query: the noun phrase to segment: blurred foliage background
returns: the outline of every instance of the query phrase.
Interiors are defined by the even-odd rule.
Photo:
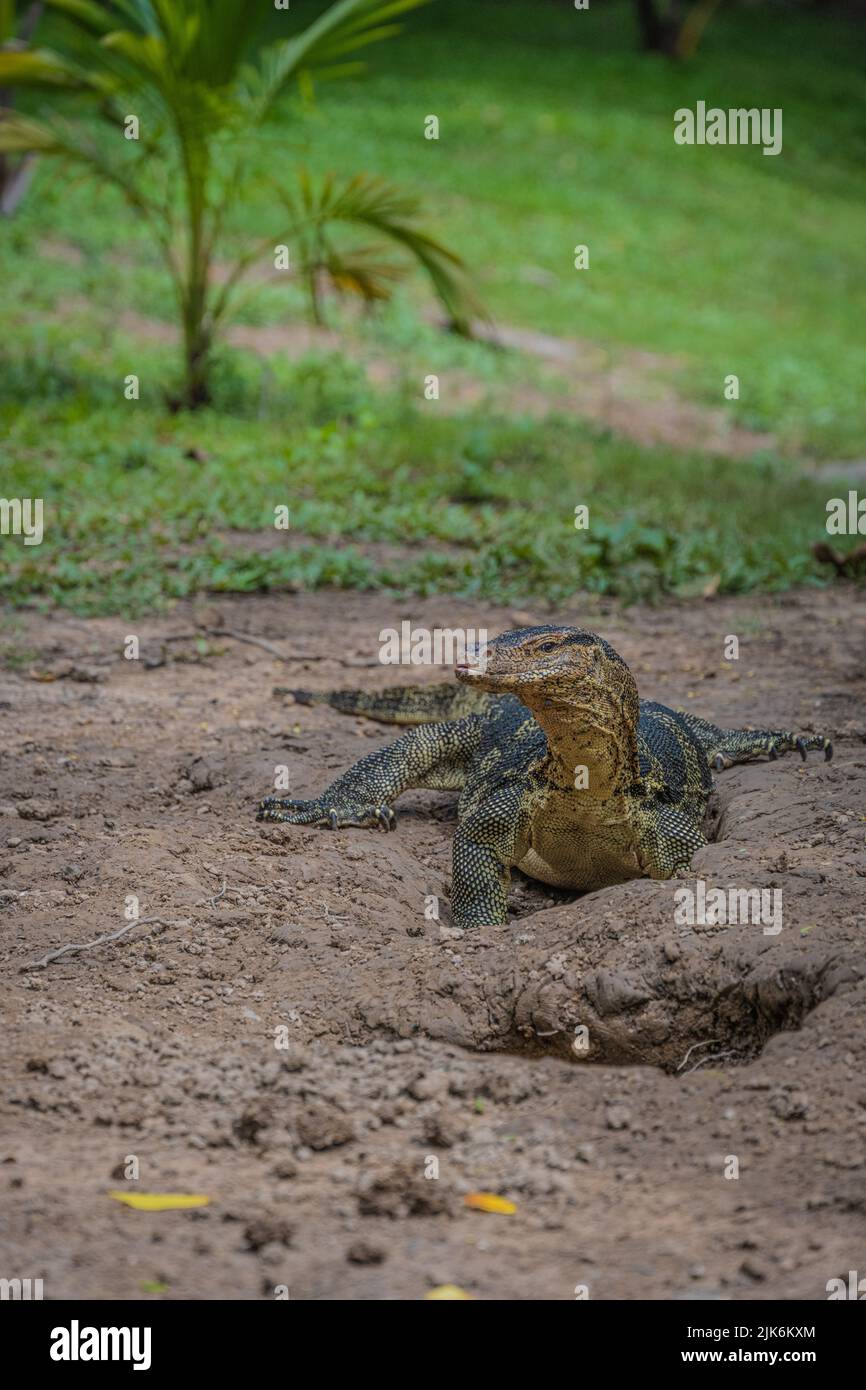
[[[649,52],[642,5],[607,0],[580,12],[564,0],[441,0],[381,18],[382,39],[360,53],[324,54],[333,67],[364,58],[367,70],[310,75],[296,62],[267,119],[251,129],[230,116],[208,147],[217,189],[242,179],[207,267],[209,294],[218,294],[237,258],[261,243],[245,292],[208,346],[208,391],[193,401],[183,394],[184,326],[171,273],[150,221],[131,210],[122,186],[66,152],[30,162],[0,232],[0,496],[43,496],[47,531],[39,548],[0,538],[0,591],[15,602],[62,603],[84,612],[147,609],[188,593],[331,584],[510,598],[540,594],[555,600],[582,588],[648,598],[825,582],[809,548],[824,535],[825,502],[861,478],[866,404],[863,21],[856,13],[819,7],[720,3],[678,56],[677,37],[694,7],[683,7]],[[437,246],[462,279],[451,304],[404,241],[368,293],[369,225],[325,244],[290,237],[292,271],[275,273],[271,241],[283,240],[285,201],[333,177],[340,188],[361,176],[393,186],[401,218]],[[124,141],[117,123],[127,79],[120,64],[113,93],[0,84],[10,120],[57,123],[102,159],[145,158],[140,187],[163,203],[184,265],[184,185],[162,149]],[[709,105],[783,108],[784,150],[774,159],[755,147],[676,147],[672,113],[701,99]],[[267,71],[268,48],[310,30],[331,7],[316,0],[293,0],[287,12],[258,0],[257,24],[245,29],[232,79],[254,92],[246,60]],[[59,52],[83,66],[86,48],[74,53],[68,23],[48,6],[37,18],[26,50]],[[33,7],[0,5],[8,55],[24,51],[14,34]],[[121,0],[118,21],[146,31],[151,0]],[[291,531],[274,531],[274,507],[290,506]],[[454,326],[477,325],[480,340],[445,331],[442,314]],[[575,505],[590,506],[589,530],[574,530]],[[7,147],[7,177],[16,174],[23,146]],[[124,378],[139,376],[140,399],[124,399]],[[589,269],[574,269],[575,245],[589,246]],[[723,399],[728,375],[739,376],[740,399]],[[427,116],[439,117],[439,140],[424,139]],[[439,400],[424,399],[429,377],[439,377]],[[168,52],[176,80],[184,55]],[[321,323],[311,326],[311,289]]]

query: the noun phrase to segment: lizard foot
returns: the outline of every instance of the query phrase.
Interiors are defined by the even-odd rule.
[[[259,803],[256,819],[260,821],[281,822],[302,825],[316,825],[327,826],[334,830],[349,826],[368,828],[380,828],[386,831],[396,829],[396,814],[390,806],[383,804],[360,805],[353,807],[329,805],[326,799],[312,800],[295,800],[268,796]]]
[[[805,762],[808,750],[823,750],[825,762],[833,758],[833,746],[831,741],[823,735],[799,736],[784,732],[763,733],[756,731],[753,736],[747,731],[736,736],[731,746],[724,751],[717,751],[710,759],[712,767],[717,771],[725,770],[737,763],[764,754],[771,760],[777,760],[780,754],[796,750]]]

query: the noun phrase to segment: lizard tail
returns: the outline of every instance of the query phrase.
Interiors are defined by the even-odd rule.
[[[395,686],[376,692],[353,690],[322,692],[294,689],[289,691],[296,703],[304,705],[328,705],[342,713],[364,717],[381,722],[405,725],[417,725],[458,719],[479,712],[487,706],[491,697],[455,683],[443,683],[427,686]]]

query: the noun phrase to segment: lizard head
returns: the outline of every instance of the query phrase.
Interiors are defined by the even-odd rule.
[[[568,702],[579,690],[585,693],[594,686],[614,689],[633,685],[632,677],[624,661],[604,639],[589,631],[575,627],[541,626],[509,631],[490,641],[483,650],[477,653],[474,662],[458,665],[456,671],[457,679],[492,693],[512,693],[531,704],[531,697],[553,702]]]
[[[456,668],[457,679],[493,694],[512,694],[530,710],[545,733],[564,787],[571,789],[577,768],[585,769],[597,796],[605,798],[637,781],[639,774],[637,731],[640,709],[637,685],[626,663],[601,636],[577,627],[543,626],[509,631],[494,639],[471,661]]]

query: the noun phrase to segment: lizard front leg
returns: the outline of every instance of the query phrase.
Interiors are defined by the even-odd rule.
[[[688,871],[692,857],[696,851],[707,843],[702,827],[688,814],[676,806],[658,804],[641,812],[636,823],[638,855],[644,872],[651,878],[663,880]]]
[[[504,924],[507,919],[507,895],[510,884],[511,868],[516,861],[516,846],[521,833],[522,819],[520,793],[516,787],[506,787],[484,800],[480,806],[459,823],[453,844],[452,865],[452,909],[454,925],[461,928]]]
[[[394,828],[396,816],[390,803],[408,788],[431,787],[461,787],[465,775],[464,768],[477,746],[479,737],[477,716],[465,720],[420,726],[388,746],[373,751],[337,780],[318,797],[310,800],[298,800],[268,796],[258,805],[257,820],[305,825],[321,825],[336,829],[347,826]]]

